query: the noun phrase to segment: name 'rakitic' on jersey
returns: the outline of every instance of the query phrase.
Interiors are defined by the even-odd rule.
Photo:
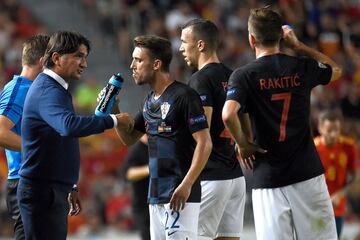
[[[294,75],[286,76],[269,78],[265,79],[260,79],[259,82],[260,90],[279,89],[288,88],[292,88],[299,87],[301,84],[299,75],[297,73]]]

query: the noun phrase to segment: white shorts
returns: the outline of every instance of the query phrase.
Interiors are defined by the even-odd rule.
[[[314,178],[301,182],[283,187],[270,189],[254,189],[252,192],[252,199],[254,216],[256,233],[258,240],[289,240],[293,239],[302,240],[336,240],[337,236],[333,208],[323,174]]]
[[[198,220],[200,205],[200,203],[186,203],[184,209],[177,212],[173,212],[170,208],[170,204],[169,203],[165,204],[149,204],[150,218],[150,235],[152,240],[197,240]]]
[[[202,191],[202,197],[200,206],[199,223],[199,240],[212,239],[219,237],[240,237],[243,229],[243,221],[246,197],[245,199],[246,193],[245,177],[240,177],[234,179],[210,181],[201,181]]]

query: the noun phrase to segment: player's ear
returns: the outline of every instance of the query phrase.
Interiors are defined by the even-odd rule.
[[[256,37],[251,33],[249,33],[248,38],[249,38],[249,42],[252,49],[254,49],[255,46],[257,42]]]
[[[162,65],[162,61],[158,59],[155,59],[153,65],[153,70],[160,70]]]
[[[197,47],[200,52],[203,51],[204,51],[205,47],[205,42],[202,40],[198,40],[197,45]]]

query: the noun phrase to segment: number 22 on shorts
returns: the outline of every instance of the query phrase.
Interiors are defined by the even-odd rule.
[[[180,215],[179,211],[173,211],[169,210],[171,211],[166,211],[165,214],[166,219],[165,222],[165,230],[166,232],[168,229],[167,235],[169,236],[177,232],[177,228],[178,230],[180,226],[176,224],[179,219]],[[172,216],[175,215],[174,217],[170,217],[169,214]],[[172,213],[169,213],[170,212]]]

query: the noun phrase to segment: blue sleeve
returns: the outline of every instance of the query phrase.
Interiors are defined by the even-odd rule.
[[[114,123],[112,118],[109,116],[101,117],[93,115],[91,116],[80,116],[75,114],[72,103],[71,98],[67,93],[55,88],[49,88],[42,93],[44,101],[39,102],[39,112],[41,117],[53,128],[62,136],[77,137],[82,137],[103,132],[105,130],[113,127]]]
[[[12,88],[12,87],[4,89],[4,90],[1,95],[0,104],[0,114],[7,117],[8,118],[16,125],[21,119],[23,111],[23,107],[25,98],[28,88],[20,86],[20,87],[14,86],[18,88]]]

